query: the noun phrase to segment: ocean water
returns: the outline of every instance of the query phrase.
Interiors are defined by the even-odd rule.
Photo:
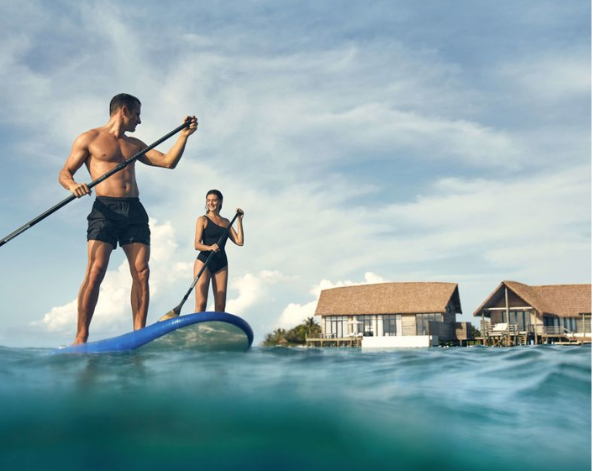
[[[245,353],[205,353],[193,351],[151,351],[120,354],[66,356],[49,354],[49,350],[0,348],[0,470],[321,470],[325,471],[374,470],[591,470],[591,351],[589,346],[540,346],[507,348],[482,347],[364,352],[355,349],[253,348]]]

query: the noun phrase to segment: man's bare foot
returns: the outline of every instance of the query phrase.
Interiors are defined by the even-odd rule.
[[[87,338],[83,337],[77,336],[74,341],[72,345],[79,345],[84,344],[87,342]]]

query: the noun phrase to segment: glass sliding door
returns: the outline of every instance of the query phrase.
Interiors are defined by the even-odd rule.
[[[424,314],[416,314],[416,335],[429,335],[429,322],[432,321],[442,322],[443,320],[442,315],[438,313],[429,313]]]
[[[383,336],[391,336],[402,335],[402,325],[401,314],[395,315],[383,315]]]
[[[358,326],[358,332],[363,333],[363,336],[374,336],[374,328],[372,320],[376,316],[367,315],[357,316],[357,320],[361,323]]]
[[[328,337],[341,338],[347,336],[347,316],[326,316],[325,319],[325,333]]]

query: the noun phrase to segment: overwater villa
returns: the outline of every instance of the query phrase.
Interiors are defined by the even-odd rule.
[[[307,338],[307,346],[360,346],[364,349],[402,347],[422,347],[437,346],[441,343],[459,344],[470,337],[470,322],[456,322],[456,315],[462,313],[458,287],[457,283],[423,282],[402,282],[359,285],[322,290],[314,316],[319,316],[322,333],[319,338]]]
[[[481,317],[481,340],[485,345],[502,346],[518,345],[530,343],[577,343],[590,342],[591,292],[591,284],[583,284],[532,286],[512,281],[503,281],[473,313],[474,317]]]

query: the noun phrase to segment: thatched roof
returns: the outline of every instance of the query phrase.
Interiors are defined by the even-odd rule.
[[[462,313],[457,283],[420,282],[407,282],[405,283],[385,283],[350,286],[328,289],[321,292],[315,315],[325,316],[332,315],[400,314],[435,313],[444,313],[449,303],[453,303],[456,313]]]
[[[533,307],[540,317],[544,315],[552,315],[562,317],[577,317],[582,314],[591,312],[591,284],[554,285],[532,286],[512,281],[503,281],[473,314],[475,316],[481,315],[481,311],[488,308],[505,306],[505,286],[513,295],[513,301],[509,302],[510,307],[517,306],[516,299],[520,300],[523,306],[527,305]]]

